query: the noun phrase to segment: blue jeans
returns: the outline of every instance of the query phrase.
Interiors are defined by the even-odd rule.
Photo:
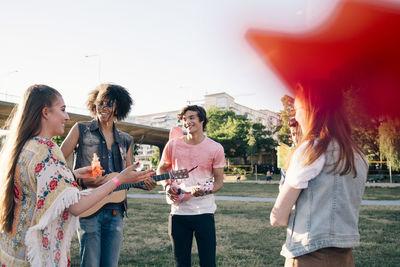
[[[121,208],[111,209],[103,208],[94,215],[86,218],[80,218],[80,245],[81,267],[97,267],[101,266],[108,267],[117,267],[122,243],[123,233],[123,209]],[[117,214],[113,214],[113,210],[117,210]]]

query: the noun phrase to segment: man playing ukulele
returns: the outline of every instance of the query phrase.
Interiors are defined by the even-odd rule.
[[[76,161],[75,168],[91,165],[93,154],[96,153],[99,157],[100,164],[105,173],[119,172],[128,166],[132,164],[132,137],[128,134],[117,129],[114,122],[122,120],[128,115],[133,102],[127,90],[121,86],[113,84],[101,84],[89,93],[87,106],[95,120],[84,122],[80,122],[74,125],[62,145],[61,149],[66,159],[76,149]],[[81,235],[80,241],[81,251],[81,266],[113,266],[117,267],[122,243],[123,231],[123,215],[126,210],[126,200],[119,203],[108,203],[93,215],[80,219]],[[83,180],[78,179],[78,184],[84,187],[97,187],[106,181],[107,176],[100,176],[94,181]],[[145,189],[152,190],[156,185],[155,181],[151,178],[145,181]]]
[[[223,185],[225,160],[223,147],[218,143],[205,136],[203,131],[205,130],[207,122],[206,112],[202,107],[195,105],[184,107],[178,116],[178,118],[187,132],[186,136],[178,137],[169,141],[164,150],[157,172],[159,174],[165,173],[169,171],[183,168],[191,171],[189,174],[189,178],[179,183],[179,188],[173,184],[166,184],[165,189],[171,204],[171,211],[169,219],[169,233],[173,247],[176,266],[191,266],[191,253],[193,234],[196,239],[200,261],[200,266],[216,266],[216,239],[214,215],[216,206],[213,194],[219,191]],[[191,197],[183,201],[178,201],[180,191],[191,191]],[[211,190],[207,189],[201,185],[209,183],[214,178],[214,182]]]

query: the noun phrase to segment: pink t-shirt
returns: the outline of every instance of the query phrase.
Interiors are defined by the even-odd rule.
[[[198,167],[189,173],[189,178],[180,180],[181,182],[180,187],[185,190],[188,191],[198,183],[203,184],[213,179],[213,168],[223,168],[225,165],[225,157],[223,147],[218,143],[207,137],[199,144],[195,145],[190,145],[185,142],[183,137],[169,140],[163,152],[163,161],[171,165],[170,170],[186,169],[189,170],[197,166]],[[200,197],[193,197],[188,200],[183,202],[178,205],[171,204],[171,214],[187,215],[191,215],[209,213],[213,213],[217,210],[213,194]]]

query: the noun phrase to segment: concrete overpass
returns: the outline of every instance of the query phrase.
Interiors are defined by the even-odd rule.
[[[159,147],[161,152],[162,151],[169,138],[169,130],[167,129],[159,128],[136,124],[128,122],[118,122],[117,127],[121,130],[130,134],[134,139],[134,144],[144,144],[155,145]],[[15,103],[3,101],[0,101],[0,126],[3,127],[12,110],[15,105]],[[70,119],[66,124],[65,129],[65,136],[74,124],[79,121],[87,121],[92,120],[91,116],[68,112]]]

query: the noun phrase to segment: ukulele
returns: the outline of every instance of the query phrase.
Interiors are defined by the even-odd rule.
[[[191,190],[184,190],[178,186],[180,185],[174,182],[170,185],[173,187],[176,187],[178,190],[178,196],[177,200],[173,201],[167,196],[167,203],[170,204],[178,205],[185,201],[189,200],[192,196],[193,198],[192,193],[193,189],[199,189],[205,191],[203,192],[208,192],[209,195],[211,190],[212,191],[214,185],[212,181],[207,181],[207,182],[201,185],[199,184],[195,186],[191,187]],[[207,194],[208,193],[204,194],[207,195]]]
[[[78,216],[82,218],[90,216],[95,213],[105,205],[109,203],[119,203],[125,200],[126,196],[126,189],[140,187],[144,185],[144,181],[138,183],[132,184],[123,184],[114,189],[115,190],[100,201],[90,208]],[[189,177],[186,169],[181,169],[172,172],[159,175],[153,175],[152,177],[156,182],[169,179],[173,180],[176,179],[184,179]],[[120,173],[114,172],[105,176],[105,181],[109,181]]]

